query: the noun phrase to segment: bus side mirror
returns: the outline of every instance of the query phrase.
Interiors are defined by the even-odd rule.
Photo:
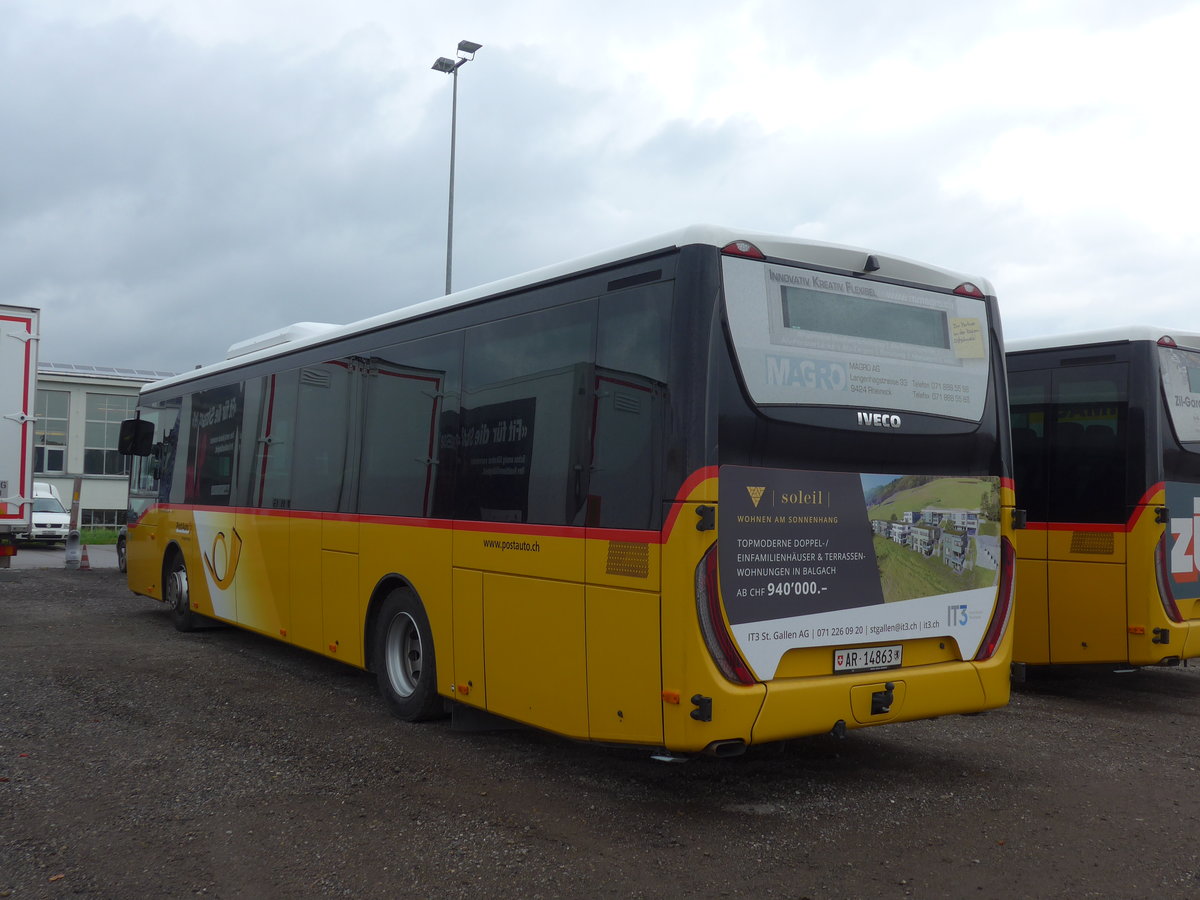
[[[153,446],[154,424],[148,420],[136,419],[122,421],[118,439],[118,452],[123,455],[144,457],[151,454]]]

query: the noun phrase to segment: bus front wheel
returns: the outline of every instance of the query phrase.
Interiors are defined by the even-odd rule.
[[[375,645],[374,659],[379,689],[393,714],[407,721],[414,722],[435,717],[441,711],[436,687],[436,672],[431,629],[423,605],[412,593],[398,589],[391,592],[382,605],[374,635]]]
[[[186,565],[180,553],[176,551],[171,556],[164,570],[164,600],[168,604],[173,625],[178,631],[187,632],[195,630],[198,626],[198,616],[190,609],[190,596]]]

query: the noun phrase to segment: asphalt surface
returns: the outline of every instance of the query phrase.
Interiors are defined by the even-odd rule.
[[[66,554],[64,546],[60,544],[38,544],[20,544],[16,555],[10,558],[10,569],[33,569],[66,568]],[[86,545],[89,567],[99,569],[114,569],[118,567],[115,545]]]
[[[985,715],[891,725],[764,748],[737,758],[668,764],[651,761],[648,750],[583,745],[526,729],[463,734],[444,720],[414,726],[389,718],[370,675],[255,634],[221,626],[181,635],[158,602],[132,595],[115,569],[66,570],[49,551],[43,569],[0,570],[0,898],[328,897],[567,898],[685,897],[822,898],[1200,898],[1200,666],[1125,673],[1074,670],[1047,674],[1015,690],[1011,706]]]

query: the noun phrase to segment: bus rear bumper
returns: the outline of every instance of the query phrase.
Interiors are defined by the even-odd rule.
[[[765,701],[753,729],[753,744],[798,738],[796,723],[802,721],[822,723],[810,732],[814,734],[834,730],[841,721],[847,729],[954,714],[968,714],[1006,705],[1009,699],[1008,659],[984,663],[956,662],[857,674],[776,680],[768,683]]]

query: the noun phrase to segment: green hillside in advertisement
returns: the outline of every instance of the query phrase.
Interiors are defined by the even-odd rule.
[[[885,483],[878,480],[863,484],[868,516],[874,528],[873,544],[885,603],[994,586],[999,579],[999,479],[986,478],[902,475]]]
[[[881,499],[875,499],[882,489],[875,489],[866,497],[869,518],[889,520],[902,518],[904,512],[918,512],[927,507],[947,509],[978,509],[989,522],[995,524],[999,517],[999,493],[995,479],[983,478],[928,476],[906,476],[892,483],[900,488]],[[992,509],[985,509],[982,505],[986,497],[993,501]],[[904,488],[906,482],[916,482],[916,486]],[[993,533],[998,533],[998,527]]]
[[[877,536],[873,539],[885,603],[993,586],[996,582],[997,569],[973,567],[959,573],[947,566],[940,558],[923,556],[897,544],[889,539]]]

